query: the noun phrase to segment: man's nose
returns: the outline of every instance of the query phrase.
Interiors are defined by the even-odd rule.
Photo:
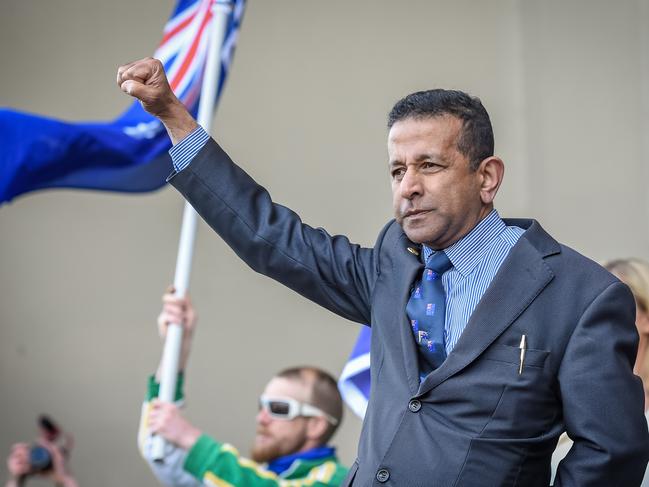
[[[415,170],[411,169],[407,169],[403,176],[399,186],[399,190],[401,197],[407,199],[411,199],[416,196],[421,194],[421,177]]]
[[[257,423],[265,425],[269,423],[271,419],[270,415],[268,413],[265,408],[261,408],[258,412],[256,418]]]

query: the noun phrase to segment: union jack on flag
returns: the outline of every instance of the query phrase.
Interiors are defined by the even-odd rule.
[[[8,109],[0,109],[0,146],[4,147],[0,154],[0,204],[26,192],[47,188],[78,188],[130,192],[150,191],[163,186],[171,168],[166,154],[171,144],[160,122],[144,110],[138,102],[134,102],[123,114],[112,122],[94,123],[71,123]],[[153,55],[163,63],[172,89],[193,115],[197,116],[202,81],[208,53],[210,24],[218,8],[228,11],[227,25],[220,54],[220,75],[218,80],[217,101],[229,71],[246,0],[180,0],[164,28],[162,41]]]

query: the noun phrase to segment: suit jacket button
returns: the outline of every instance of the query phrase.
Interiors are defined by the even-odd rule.
[[[408,407],[411,412],[416,413],[420,410],[422,406],[420,401],[416,399],[414,399],[409,402]]]
[[[383,483],[387,482],[390,476],[389,470],[385,469],[379,469],[376,475],[376,479],[381,483]]]

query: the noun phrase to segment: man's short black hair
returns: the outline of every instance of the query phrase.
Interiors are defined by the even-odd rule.
[[[459,118],[463,122],[462,131],[457,143],[457,148],[469,161],[471,169],[476,170],[484,159],[494,154],[494,136],[489,116],[479,98],[471,96],[464,92],[455,90],[434,89],[410,94],[398,101],[391,110],[388,117],[388,130],[398,121],[410,118],[419,119],[449,115]]]

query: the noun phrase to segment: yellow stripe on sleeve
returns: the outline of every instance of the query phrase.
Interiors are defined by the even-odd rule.
[[[246,458],[240,457],[238,462],[242,467],[247,468],[252,470],[259,476],[263,478],[274,480],[279,480],[276,474],[272,472],[262,468],[259,464],[253,461]]]
[[[221,446],[221,451],[227,453],[229,453],[235,456],[240,456],[239,451],[232,445],[227,443],[223,443]]]
[[[210,486],[217,487],[235,487],[234,485],[218,477],[211,472],[207,471],[203,478],[203,482]]]
[[[151,402],[145,401],[142,405],[140,421],[138,432],[138,443],[140,454],[145,458],[145,445],[147,440],[150,433],[148,427],[149,414],[152,408]]]

